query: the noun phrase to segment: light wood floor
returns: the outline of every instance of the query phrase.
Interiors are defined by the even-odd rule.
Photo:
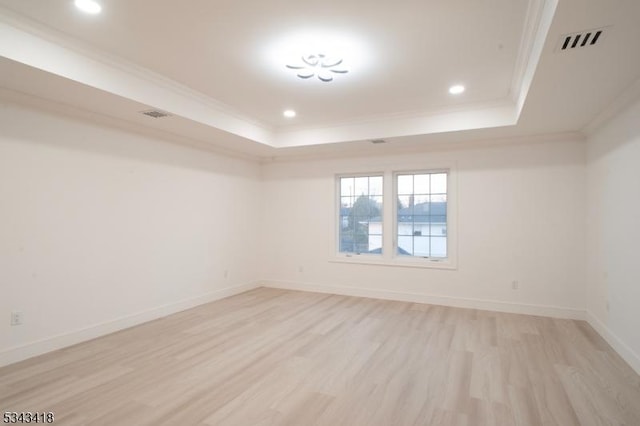
[[[349,297],[268,289],[258,289],[0,369],[0,411],[55,411],[56,425],[296,425],[390,426],[395,425],[640,425],[640,378],[585,322]]]

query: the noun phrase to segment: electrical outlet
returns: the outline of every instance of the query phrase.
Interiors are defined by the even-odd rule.
[[[229,271],[225,269],[224,272],[224,277],[226,280],[229,276]]]
[[[19,311],[12,311],[11,314],[11,326],[15,326],[23,324],[23,313]]]
[[[513,290],[517,290],[519,287],[519,282],[515,280],[513,282],[512,280],[511,286]]]

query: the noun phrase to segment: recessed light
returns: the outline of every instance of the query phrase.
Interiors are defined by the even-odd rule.
[[[75,0],[74,4],[77,8],[86,13],[91,14],[96,14],[100,13],[102,9],[101,5],[97,2],[93,0]]]
[[[293,110],[285,110],[283,113],[284,116],[288,118],[292,118],[296,116],[296,112]]]
[[[449,88],[449,93],[455,95],[463,93],[465,91],[465,87],[462,85],[454,85]]]

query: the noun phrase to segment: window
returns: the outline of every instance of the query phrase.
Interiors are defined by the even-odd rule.
[[[336,209],[334,215],[334,230],[330,250],[330,261],[405,267],[457,269],[457,234],[456,230],[457,204],[457,174],[455,164],[447,164],[445,169],[441,163],[433,168],[422,168],[425,164],[418,164],[418,168],[408,168],[404,170],[387,169],[379,173],[368,173],[336,175],[335,188]]]
[[[396,239],[396,252],[398,256],[408,256],[432,258],[447,258],[447,172],[437,172],[401,173],[396,174]]]
[[[383,212],[383,175],[375,176],[343,176],[338,178],[339,194],[339,252],[350,254],[382,254],[383,244],[383,226],[382,222]]]

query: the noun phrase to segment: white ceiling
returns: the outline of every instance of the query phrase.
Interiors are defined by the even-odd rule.
[[[264,157],[316,151],[324,144],[327,150],[362,149],[364,140],[386,138],[398,146],[426,141],[520,136],[582,130],[640,77],[640,1],[634,0],[413,0],[401,1],[327,0],[310,4],[288,0],[236,1],[100,0],[104,12],[92,17],[76,10],[72,0],[0,0],[0,85],[6,89],[29,94],[224,149]],[[300,54],[325,53],[342,57],[350,72],[329,83],[299,79],[285,64],[297,62]],[[602,27],[606,27],[599,44],[562,53],[556,48],[563,34]],[[137,113],[147,108],[159,108],[175,116],[153,120]],[[449,95],[448,87],[462,82],[468,90],[460,96]],[[281,112],[289,107],[299,112],[295,119],[285,119]],[[328,46],[303,49],[315,37]]]

